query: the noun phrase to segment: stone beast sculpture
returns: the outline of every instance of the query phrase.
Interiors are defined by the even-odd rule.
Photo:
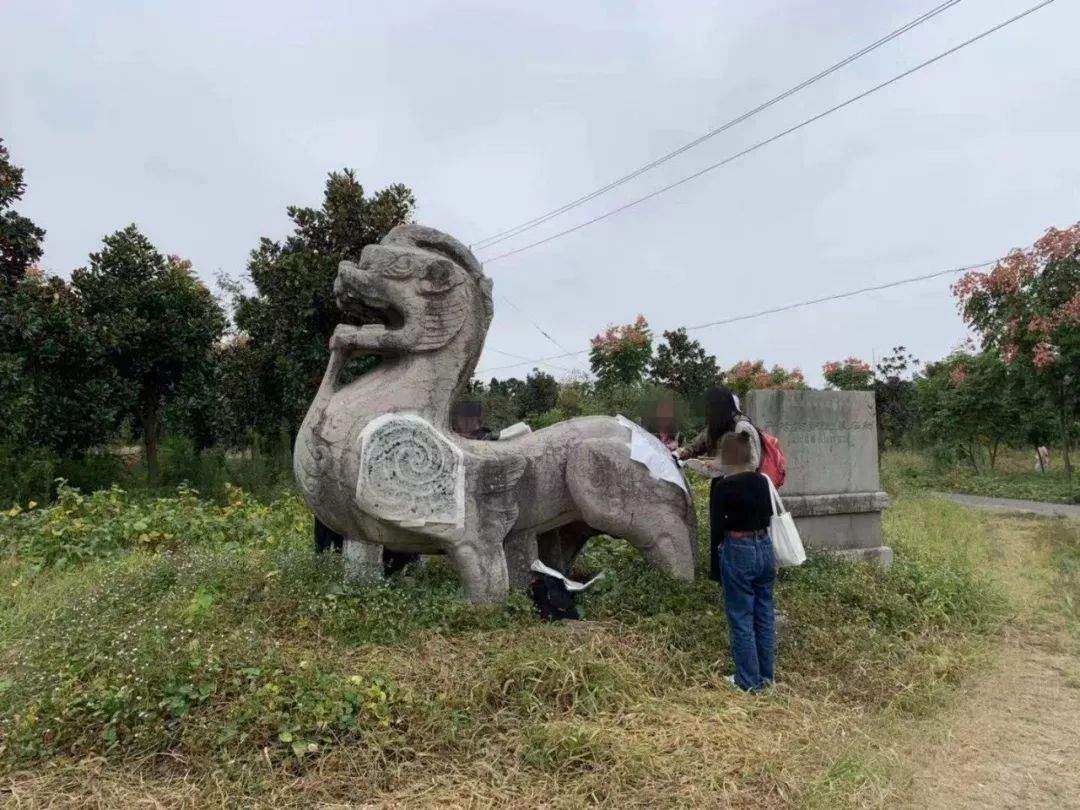
[[[656,567],[687,581],[693,577],[695,541],[693,506],[683,487],[655,478],[630,455],[630,430],[612,417],[582,417],[504,442],[473,441],[454,434],[449,425],[450,406],[472,376],[493,314],[491,283],[470,250],[449,235],[418,225],[399,225],[380,244],[365,247],[358,263],[341,262],[333,290],[345,318],[333,334],[328,367],[296,441],[294,473],[308,505],[322,521],[367,551],[379,552],[377,544],[396,551],[449,554],[473,602],[504,600],[509,590],[508,551],[519,579],[536,556],[537,536],[550,564],[564,568],[589,535],[602,532],[627,539]],[[341,371],[351,356],[371,353],[382,358],[376,369],[343,384]]]

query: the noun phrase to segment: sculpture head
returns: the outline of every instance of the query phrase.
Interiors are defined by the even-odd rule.
[[[393,340],[385,343],[396,353],[431,352],[446,346],[468,326],[470,342],[475,344],[474,355],[478,357],[493,313],[491,281],[484,274],[480,264],[467,247],[449,235],[421,225],[408,224],[395,227],[379,244],[364,247],[359,262],[341,261],[334,285],[335,298],[347,321],[368,331],[393,333]]]

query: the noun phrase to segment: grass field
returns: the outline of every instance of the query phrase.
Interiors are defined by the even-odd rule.
[[[890,492],[930,490],[941,492],[955,492],[994,497],[1022,499],[1062,503],[1080,503],[1080,470],[1075,471],[1072,482],[1067,478],[1060,453],[1052,453],[1050,468],[1044,474],[1034,471],[1034,451],[1006,449],[1001,450],[994,470],[984,469],[977,473],[967,466],[956,464],[944,466],[935,464],[927,452],[889,451],[882,456],[882,469],[887,488]],[[1073,463],[1080,464],[1080,456]]]
[[[959,507],[918,496],[905,496],[886,514],[886,532],[899,557],[890,572],[818,558],[780,578],[778,602],[790,622],[780,641],[778,688],[762,697],[733,693],[721,680],[731,670],[723,612],[716,586],[704,579],[686,586],[654,573],[622,542],[594,539],[583,565],[609,574],[584,601],[587,622],[548,627],[537,622],[521,597],[498,609],[476,610],[465,604],[453,573],[439,561],[389,584],[352,591],[341,588],[339,560],[311,556],[309,518],[294,496],[266,505],[234,489],[224,504],[205,501],[189,490],[164,499],[113,491],[84,496],[68,490],[55,505],[0,517],[5,555],[0,573],[0,762],[11,799],[29,805],[59,802],[119,807],[148,799],[170,806],[374,804],[577,807],[586,802],[616,806],[867,806],[887,800],[902,782],[874,742],[892,726],[931,718],[982,659],[1008,609],[1003,589],[988,573],[993,533]]]

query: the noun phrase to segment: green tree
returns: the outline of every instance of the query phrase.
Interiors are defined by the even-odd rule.
[[[333,283],[340,260],[358,258],[364,246],[378,242],[394,227],[410,220],[415,204],[412,192],[401,184],[390,186],[368,197],[352,170],[330,173],[320,208],[291,206],[286,210],[294,225],[293,232],[281,243],[264,237],[251,254],[247,270],[256,289],[253,295],[233,287],[236,327],[250,338],[251,363],[259,383],[258,408],[252,426],[271,434],[283,427],[294,436],[322,379],[328,356],[328,341],[341,317],[333,296]]]
[[[988,459],[990,470],[994,468],[999,446],[1017,437],[1018,427],[1022,422],[1020,404],[1010,393],[1009,369],[995,350],[986,350],[976,354],[958,351],[941,361],[927,365],[925,374],[916,384],[920,421],[924,432],[934,443],[955,448],[974,470],[978,472],[984,450]]]
[[[869,364],[855,357],[850,357],[842,361],[832,361],[825,364],[822,369],[824,378],[829,387],[837,390],[850,391],[869,390],[873,388],[874,373]]]
[[[663,332],[664,341],[658,346],[650,364],[649,373],[652,381],[671,389],[685,398],[697,397],[723,380],[723,375],[718,368],[716,358],[705,351],[698,340],[689,339],[685,328],[681,327],[676,330]]]
[[[64,457],[77,457],[89,448],[104,442],[114,433],[122,417],[120,380],[107,360],[82,301],[62,279],[30,273],[0,298],[0,413],[0,442],[18,451],[34,447],[46,448]]]
[[[213,411],[211,423],[215,443],[234,448],[243,448],[252,445],[252,433],[259,421],[259,415],[262,405],[259,399],[262,393],[259,375],[260,354],[253,349],[250,339],[245,333],[227,335],[215,348],[213,364],[214,380],[210,405]]]
[[[920,361],[903,346],[897,346],[876,364],[874,386],[879,445],[883,446],[899,447],[916,431],[917,413],[915,379],[919,374]]]
[[[156,483],[159,477],[157,449],[161,434],[163,409],[174,398],[186,378],[198,378],[206,373],[214,346],[222,334],[226,322],[223,311],[208,289],[192,275],[190,262],[162,255],[133,224],[105,238],[102,251],[91,254],[89,266],[74,271],[71,284],[81,299],[108,363],[124,385],[123,404],[143,438],[150,481]]]
[[[555,408],[559,392],[559,384],[553,376],[539,369],[534,368],[527,376],[520,395],[520,407],[519,418],[523,419],[532,416],[536,416]]]
[[[633,324],[611,325],[602,333],[595,336],[591,341],[590,366],[601,389],[619,385],[632,386],[643,382],[646,370],[652,357],[652,334],[644,317],[639,315]]]
[[[525,385],[521,379],[513,378],[502,380],[492,378],[485,390],[476,392],[482,405],[483,420],[485,425],[495,430],[500,430],[520,420],[523,412],[522,401]],[[477,388],[483,388],[482,383],[478,383]]]
[[[1030,249],[1014,251],[987,272],[973,271],[966,274],[953,288],[964,318],[981,336],[984,347],[999,351],[1005,362],[1028,373],[1057,411],[1062,449],[1067,475],[1072,476],[1070,453],[1073,427],[1080,415],[1080,226],[1080,221],[1064,231],[1052,227]]]
[[[44,231],[10,208],[25,193],[24,172],[10,161],[7,149],[0,140],[0,414],[0,441],[18,456],[40,447],[64,456],[78,456],[88,448],[105,440],[114,430],[119,419],[114,375],[103,361],[103,355],[84,310],[83,302],[62,279],[44,276],[34,263],[41,257]]]
[[[20,200],[25,190],[23,170],[10,161],[9,153],[0,138],[0,287],[13,284],[25,276],[28,269],[42,256],[42,242],[46,233],[29,219],[16,213],[10,206]]]

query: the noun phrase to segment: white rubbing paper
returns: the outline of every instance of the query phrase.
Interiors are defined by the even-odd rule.
[[[589,587],[603,576],[602,572],[583,584],[570,579],[560,572],[546,565],[538,559],[532,563],[531,568],[534,572],[540,573],[561,579],[565,584],[568,591],[575,592],[579,592]]]
[[[684,492],[688,492],[684,477],[673,459],[670,451],[662,444],[658,438],[636,423],[618,414],[615,419],[622,425],[630,430],[630,458],[644,465],[655,479],[668,481],[680,487]]]

